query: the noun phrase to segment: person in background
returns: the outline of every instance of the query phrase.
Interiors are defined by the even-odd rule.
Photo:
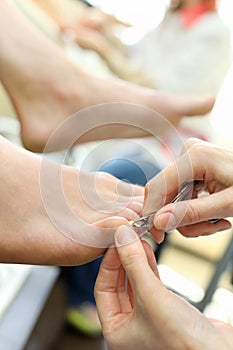
[[[115,17],[104,12],[100,8],[92,6],[84,6],[83,2],[71,0],[33,0],[33,2],[45,12],[55,23],[58,27],[62,36],[76,43],[82,50],[85,57],[90,51],[96,53],[101,62],[107,69],[110,73],[124,80],[147,87],[154,88],[153,80],[136,64],[132,61],[128,55],[128,49],[117,36],[116,33],[125,29],[129,24],[121,21]]]
[[[120,26],[128,25],[94,7],[89,8],[77,1],[68,0],[69,6],[62,0],[47,0],[41,1],[33,0],[50,15],[62,31],[70,30],[79,46],[86,50],[94,50],[105,61],[113,72],[122,79],[143,85],[177,93],[193,93],[197,94],[210,93],[217,93],[231,62],[231,36],[229,30],[218,15],[218,5],[216,0],[172,0],[160,25],[150,32],[138,43],[132,47],[124,45],[113,32]],[[67,15],[67,7],[73,8],[72,15]]]
[[[197,94],[202,95],[206,93],[211,93],[216,94],[219,90],[230,66],[232,57],[231,38],[230,31],[219,16],[218,11],[218,5],[216,0],[171,0],[165,16],[160,25],[150,32],[137,44],[133,48],[131,54],[131,58],[140,64],[153,79],[158,89],[181,94],[186,93]]]
[[[150,246],[145,242],[140,240],[135,232],[128,225],[117,229],[115,236],[116,248],[110,248],[105,255],[100,269],[95,288],[96,301],[104,335],[110,350],[116,350],[120,349],[129,350],[136,348],[143,350],[159,350],[163,349],[176,350],[188,349],[193,350],[211,349],[220,350],[232,350],[233,336],[233,327],[219,320],[209,319],[182,298],[167,289],[160,280],[154,254]],[[205,235],[231,228],[231,223],[224,218],[233,216],[233,206],[232,202],[233,190],[233,152],[196,139],[191,139],[186,142],[186,150],[176,162],[171,164],[147,184],[143,213],[145,215],[154,209],[155,204],[162,206],[155,216],[154,223],[151,233],[157,241],[163,240],[164,230],[176,228],[186,237],[196,237],[201,234]],[[168,204],[179,190],[179,180],[185,181],[202,180],[211,195],[197,198],[196,194],[188,203],[180,202],[173,204]],[[223,218],[215,224],[208,222],[208,219]],[[193,170],[193,178],[187,166],[188,158]],[[128,285],[126,285],[126,273],[128,278]]]

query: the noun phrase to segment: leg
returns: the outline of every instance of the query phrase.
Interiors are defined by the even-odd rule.
[[[142,105],[157,111],[170,120],[176,126],[183,116],[206,114],[212,107],[214,102],[213,98],[191,97],[187,98],[165,94],[154,90],[146,89],[118,80],[107,80],[88,74],[68,60],[63,51],[47,38],[36,28],[12,5],[5,0],[1,0],[0,5],[0,44],[1,48],[0,59],[0,78],[12,101],[20,121],[22,139],[26,148],[37,152],[41,152],[54,129],[69,116],[86,107],[102,103],[115,102],[124,102]],[[102,139],[114,138],[119,134],[114,127],[108,126],[107,131],[103,128],[102,133],[98,130],[83,138],[80,142]],[[135,137],[144,136],[145,132],[126,125],[123,130],[119,128],[122,137]]]

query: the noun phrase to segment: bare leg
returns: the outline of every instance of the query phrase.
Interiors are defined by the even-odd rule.
[[[56,194],[53,190],[53,185],[50,181],[46,184],[52,191],[52,205],[49,212],[43,200],[43,189],[41,185],[40,173],[42,162],[41,158],[34,155],[11,144],[0,136],[0,157],[1,161],[0,182],[1,209],[0,214],[0,262],[14,262],[61,265],[75,265],[90,261],[103,253],[106,247],[101,246],[101,236],[98,237],[100,244],[94,248],[91,242],[79,240],[79,229],[81,236],[83,228],[88,232],[86,223],[93,224],[87,227],[113,227],[126,222],[125,218],[130,219],[137,217],[142,207],[143,193],[143,188],[130,186],[129,184],[123,183],[113,177],[103,173],[98,176],[94,174],[83,174],[82,181],[83,189],[91,187],[84,197],[78,179],[78,171],[69,167],[62,167],[61,174],[62,189],[70,209],[79,219],[80,225],[74,225],[77,239],[75,240],[63,232],[64,224],[67,228],[67,233],[72,224],[69,220],[66,212],[56,206]],[[114,213],[109,213],[105,211],[95,210],[95,204],[96,192],[105,202],[107,207],[111,205],[118,195],[117,190],[122,183],[121,196],[126,205]],[[51,209],[56,211],[57,220],[61,223],[60,227],[54,224],[48,214],[51,213]],[[120,216],[114,219],[107,219],[113,215]],[[96,186],[92,187],[94,175]],[[50,166],[47,170],[53,170]]]
[[[0,79],[5,87],[14,105],[21,124],[21,135],[25,147],[33,151],[41,152],[49,137],[56,127],[69,116],[83,108],[97,104],[111,102],[129,102],[149,107],[159,112],[169,119],[174,125],[178,124],[181,117],[207,113],[212,107],[214,102],[213,98],[187,98],[164,94],[153,90],[141,88],[135,85],[125,83],[119,80],[105,80],[88,74],[69,61],[61,49],[48,39],[36,28],[15,8],[5,0],[1,0],[0,5],[0,21],[1,25],[0,36]],[[114,138],[118,136],[115,127],[112,131],[110,126],[107,133],[99,134],[92,133],[91,139],[108,138]],[[123,136],[128,137],[141,136],[145,135],[130,127]],[[91,140],[83,138],[82,142]]]

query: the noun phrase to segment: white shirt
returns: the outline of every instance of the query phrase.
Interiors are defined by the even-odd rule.
[[[158,89],[178,93],[189,93],[193,94],[216,93],[219,89],[227,72],[231,62],[231,40],[229,31],[216,12],[210,12],[201,16],[189,27],[184,27],[178,13],[168,13],[162,23],[156,29],[145,36],[132,52],[132,58],[143,67],[144,70],[153,78]]]

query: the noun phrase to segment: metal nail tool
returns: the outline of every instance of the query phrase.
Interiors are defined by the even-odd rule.
[[[132,226],[137,232],[140,235],[147,232],[149,229],[153,227],[153,223],[154,217],[156,213],[159,210],[156,210],[144,216],[139,218],[132,222]],[[193,189],[200,187],[200,181],[194,180],[196,181],[185,183],[180,191],[177,195],[171,202],[172,203],[185,200],[187,199],[191,199],[191,195],[193,191]],[[218,222],[221,219],[211,219],[213,220],[208,220],[209,222],[214,223]]]

